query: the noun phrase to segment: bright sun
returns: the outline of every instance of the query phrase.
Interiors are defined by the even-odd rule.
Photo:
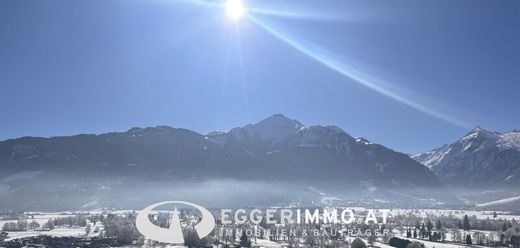
[[[237,19],[241,18],[244,14],[245,10],[244,6],[241,0],[226,0],[226,12],[229,17],[233,19]]]

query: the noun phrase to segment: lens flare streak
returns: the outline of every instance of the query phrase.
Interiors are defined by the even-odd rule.
[[[398,87],[385,81],[366,74],[347,65],[328,55],[314,46],[310,45],[305,45],[296,41],[290,37],[274,29],[258,19],[250,15],[248,18],[260,27],[278,39],[312,59],[346,77],[394,100],[434,117],[460,127],[467,128],[472,126],[463,121],[448,115],[422,103],[420,103],[404,96],[416,95],[415,99],[423,98],[415,93]]]

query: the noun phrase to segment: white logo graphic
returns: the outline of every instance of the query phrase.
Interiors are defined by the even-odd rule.
[[[215,220],[212,214],[208,210],[201,206],[192,203],[181,201],[167,201],[150,205],[138,213],[136,220],[136,226],[139,232],[147,238],[160,242],[175,244],[184,244],[184,239],[179,218],[179,212],[175,210],[168,229],[160,227],[152,223],[148,217],[152,210],[160,206],[170,204],[181,204],[190,206],[196,209],[200,212],[202,217],[200,222],[196,224],[194,228],[200,238],[203,238],[211,233],[215,226]]]

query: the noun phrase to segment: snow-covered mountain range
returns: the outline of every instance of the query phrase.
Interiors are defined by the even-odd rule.
[[[441,147],[425,153],[413,156],[411,157],[431,169],[445,185],[455,186],[465,188],[510,188],[520,186],[520,130],[515,130],[506,133],[502,133],[489,131],[477,126],[456,142]]]

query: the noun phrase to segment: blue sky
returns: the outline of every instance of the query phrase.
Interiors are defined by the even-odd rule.
[[[223,130],[257,121],[276,113],[282,113],[305,124],[335,124],[350,133],[404,152],[413,153],[425,151],[457,139],[477,124],[491,130],[508,131],[520,127],[520,2],[515,0],[493,1],[464,0],[408,1],[326,1],[250,0],[243,3],[252,9],[246,17],[236,20],[229,19],[222,8],[187,0],[114,0],[42,1],[0,0],[0,139],[28,136],[47,136],[122,131],[135,126],[168,125],[187,128],[204,133],[214,130]]]

